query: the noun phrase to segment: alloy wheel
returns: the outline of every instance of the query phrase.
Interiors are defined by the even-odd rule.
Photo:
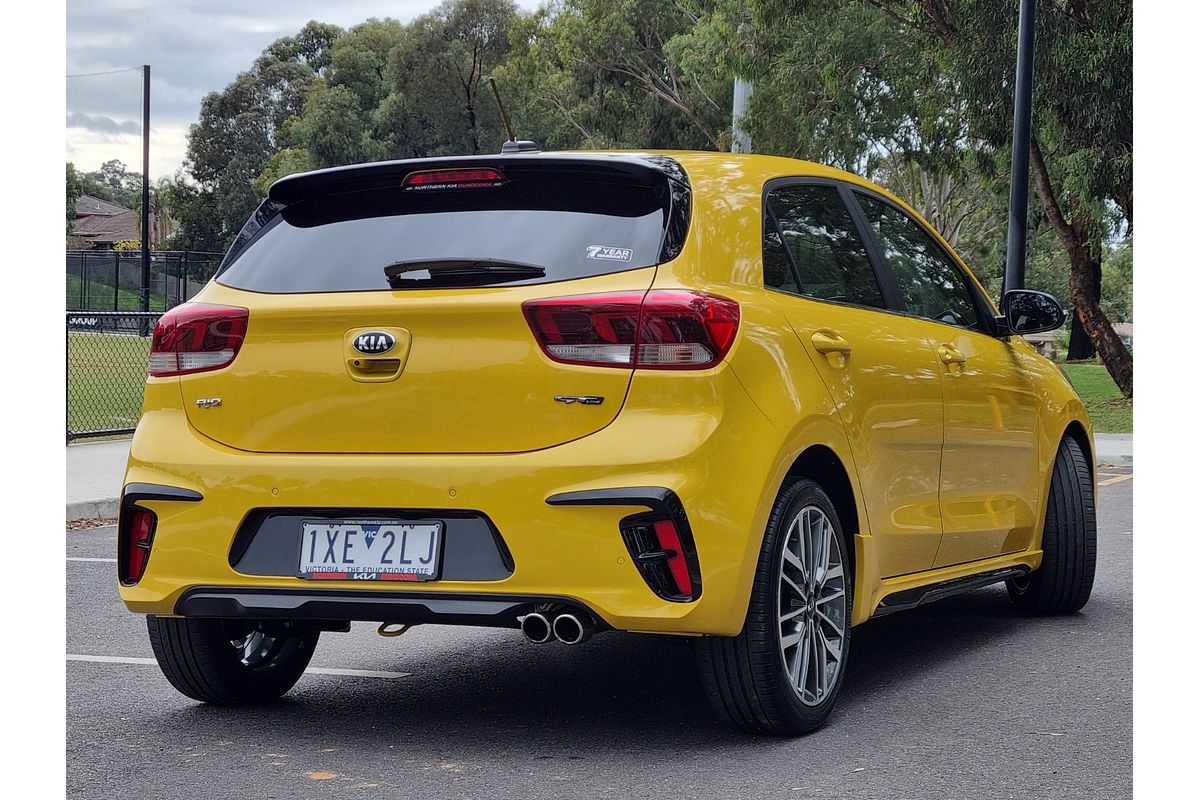
[[[843,651],[846,637],[847,611],[846,581],[840,538],[829,518],[820,507],[810,505],[801,509],[788,527],[781,555],[778,591],[778,619],[780,651],[789,683],[803,704],[816,707],[826,700],[834,689],[844,665]]]

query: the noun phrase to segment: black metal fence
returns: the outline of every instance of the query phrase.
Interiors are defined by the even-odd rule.
[[[67,390],[66,437],[68,443],[81,439],[130,434],[135,427],[142,407],[152,332],[160,313],[71,311],[66,314],[66,380]]]
[[[66,252],[66,310],[81,310],[119,312],[140,312],[140,292],[142,280],[141,251],[115,251],[88,250]],[[150,251],[150,307],[152,311],[163,311],[189,299],[213,276],[222,258],[220,253],[192,251]]]

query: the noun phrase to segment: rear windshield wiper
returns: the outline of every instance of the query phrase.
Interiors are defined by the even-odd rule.
[[[546,273],[545,268],[534,265],[490,259],[420,259],[395,262],[384,267],[384,273],[392,289],[404,289],[470,286],[481,286],[544,277]]]

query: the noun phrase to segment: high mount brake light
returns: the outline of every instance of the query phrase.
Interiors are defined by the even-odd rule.
[[[165,313],[158,321],[154,329],[149,364],[150,376],[163,377],[203,372],[223,368],[233,362],[245,337],[249,313],[246,308],[193,303],[185,303]]]
[[[498,170],[487,168],[471,169],[436,170],[411,173],[405,177],[402,186],[405,191],[418,190],[476,188],[488,188],[502,185],[506,179]]]
[[[627,368],[670,369],[705,369],[717,365],[728,352],[736,335],[740,316],[738,303],[727,298],[686,290],[653,290],[645,293],[635,292],[567,297],[528,301],[523,304],[523,311],[538,342],[548,357],[562,363]]]

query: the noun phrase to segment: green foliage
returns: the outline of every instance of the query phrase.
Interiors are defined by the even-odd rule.
[[[81,179],[72,162],[66,162],[66,232],[68,236],[73,232],[73,222],[76,216],[75,209],[75,203],[83,193],[83,187]]]
[[[1110,247],[1102,263],[1101,304],[1110,320],[1117,322],[1131,322],[1133,318],[1132,284],[1133,278],[1133,255],[1132,236],[1114,246]]]
[[[717,42],[720,23],[711,16],[710,3],[680,3],[667,0],[565,0],[548,6],[514,27],[512,57],[499,71],[505,86],[517,89],[521,135],[532,136],[550,147],[702,149],[727,148],[732,75],[709,60],[714,52],[724,52]]]

